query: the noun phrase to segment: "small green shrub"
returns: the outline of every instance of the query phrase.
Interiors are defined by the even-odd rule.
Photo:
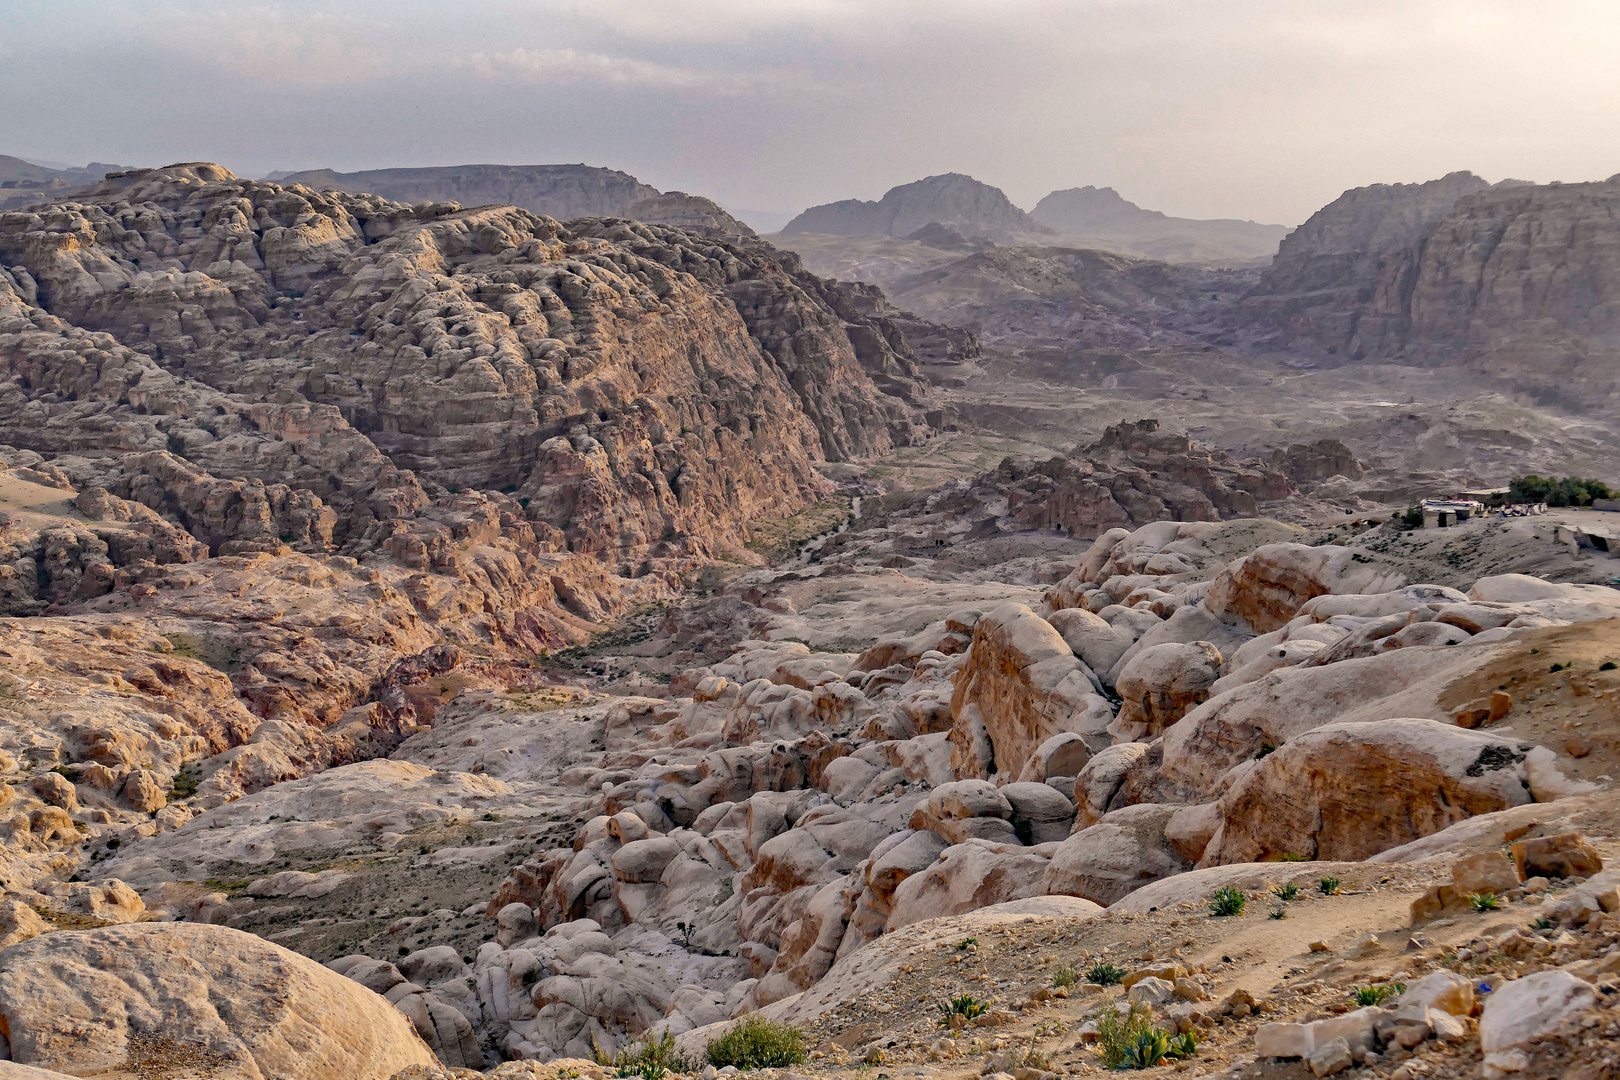
[[[1105,986],[1120,984],[1128,973],[1123,969],[1110,963],[1100,962],[1090,967],[1085,973],[1088,981]]]
[[[1398,996],[1404,992],[1405,987],[1403,983],[1396,982],[1382,985],[1373,985],[1353,987],[1351,993],[1356,1004],[1361,1007],[1379,1006],[1388,999]]]
[[[1342,883],[1341,879],[1334,877],[1325,877],[1319,880],[1319,889],[1322,895],[1327,896],[1335,895],[1339,893]]]
[[[1557,673],[1571,666],[1570,664],[1559,663],[1555,663],[1550,666],[1549,673]]]
[[[1287,908],[1279,907],[1270,912],[1268,918],[1275,920],[1285,919],[1288,918]]]
[[[1140,1001],[1131,1004],[1127,1012],[1121,1013],[1111,1007],[1105,1007],[1096,1020],[1098,1046],[1106,1068],[1117,1069],[1137,1067],[1127,1063],[1140,1038],[1154,1031],[1150,1010]]]
[[[1273,894],[1283,901],[1293,901],[1299,896],[1299,888],[1295,883],[1290,882],[1283,884],[1274,886],[1272,890]]]
[[[1544,915],[1536,919],[1532,925],[1534,929],[1541,930],[1551,929],[1553,925],[1552,920]]]
[[[192,770],[192,765],[188,763],[183,765],[174,778],[172,788],[172,799],[187,799],[196,795],[200,780]]]
[[[699,1070],[699,1064],[678,1048],[673,1035],[667,1029],[658,1039],[647,1038],[622,1048],[609,1059],[601,1052],[596,1055],[597,1063],[614,1069],[621,1080],[637,1077],[647,1080],[660,1080],[674,1073],[690,1073]]]
[[[1212,916],[1220,917],[1235,916],[1243,914],[1246,904],[1246,896],[1242,891],[1230,886],[1218,889],[1212,898],[1211,905]]]
[[[956,948],[962,951],[966,951],[978,949],[979,943],[976,937],[968,937],[957,943]]]
[[[741,1070],[784,1067],[803,1063],[808,1058],[803,1033],[798,1027],[770,1020],[757,1014],[751,1014],[707,1044],[706,1055],[708,1062],[718,1068],[734,1066]]]
[[[986,1013],[986,1005],[967,994],[962,994],[939,1003],[935,1006],[940,1014],[938,1021],[941,1026],[949,1026],[953,1016],[960,1015],[966,1020],[971,1020]]]
[[[1611,671],[1620,668],[1620,664],[1618,664],[1614,661],[1610,660],[1611,661],[1606,661],[1599,665],[1598,671]]]
[[[1486,892],[1486,893],[1473,894],[1468,897],[1470,905],[1475,912],[1481,913],[1498,910],[1500,906],[1500,900],[1495,893]]]
[[[1054,969],[1052,978],[1053,986],[1059,988],[1067,988],[1078,984],[1080,980],[1080,975],[1076,968],[1068,964],[1060,964]]]
[[[1303,854],[1293,853],[1286,853],[1280,856],[1280,861],[1287,862],[1304,862],[1309,861],[1309,857]]]
[[[1263,743],[1261,747],[1254,756],[1254,760],[1262,760],[1276,750],[1276,746],[1269,743]]]

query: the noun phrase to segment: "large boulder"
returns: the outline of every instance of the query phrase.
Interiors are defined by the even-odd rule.
[[[1081,608],[1069,607],[1055,611],[1048,617],[1048,621],[1080,659],[1094,672],[1108,672],[1133,643],[1132,637],[1117,630],[1100,616]]]
[[[130,1057],[133,1035],[158,1034],[177,1043],[211,1050],[225,1059],[212,1074],[225,1080],[268,1080],[282,1076],[313,1080],[384,1080],[410,1065],[434,1065],[434,1057],[402,1013],[372,991],[303,957],[250,934],[223,927],[190,923],[137,923],[76,932],[57,932],[0,951],[0,1015],[15,1061],[82,1074],[119,1066]]]
[[[1140,804],[1111,811],[1095,824],[1072,835],[1055,850],[1041,884],[1041,893],[1078,896],[1107,907],[1147,884],[1188,870],[1192,865],[1166,836],[1166,825],[1180,807],[1155,804]]]
[[[1400,719],[1329,724],[1300,736],[1254,764],[1221,801],[1222,823],[1206,848],[1201,865],[1253,862],[1299,854],[1314,860],[1362,860],[1393,847],[1439,831],[1464,818],[1531,802],[1524,765],[1530,746],[1512,739],[1423,719]]]
[[[1032,845],[1064,840],[1069,835],[1075,814],[1074,804],[1055,788],[1044,783],[1018,782],[1003,786],[1000,793],[1013,808],[1010,819],[1021,843]]]
[[[1113,718],[1111,706],[1094,688],[1086,668],[1054,628],[1022,604],[1008,602],[984,614],[974,627],[973,643],[967,659],[958,672],[951,705],[953,760],[959,775],[987,777],[991,771],[1016,778],[1034,751],[1051,736],[1067,730],[1095,740],[1098,747],[1107,744],[1106,728]],[[967,718],[971,706],[992,754],[987,770],[977,732]]]
[[[1137,654],[1124,667],[1115,686],[1122,702],[1115,729],[1120,738],[1131,740],[1155,738],[1189,711],[1209,697],[1211,687],[1219,676],[1222,660],[1219,650],[1209,642],[1199,641],[1185,644],[1169,643],[1153,646]]]
[[[1226,622],[1243,624],[1256,633],[1268,633],[1290,622],[1306,602],[1316,596],[1335,593],[1372,593],[1390,591],[1404,583],[1404,577],[1390,568],[1371,561],[1361,549],[1334,545],[1311,546],[1297,543],[1265,544],[1219,573],[1203,601],[1209,610]]]
[[[904,879],[895,890],[889,931],[926,919],[959,914],[998,903],[1041,895],[1049,859],[1027,848],[974,839],[945,849],[931,866]]]

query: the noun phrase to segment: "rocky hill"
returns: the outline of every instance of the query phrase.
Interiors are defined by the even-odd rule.
[[[1620,329],[1620,212],[1620,180],[1585,184],[1533,185],[1511,180],[1491,185],[1468,172],[1419,185],[1380,185],[1352,190],[1316,214],[1283,242],[1273,265],[1242,304],[1246,320],[1263,335],[1260,342],[1342,362],[1382,360],[1463,367],[1569,407],[1587,409],[1612,402],[1620,392],[1614,340]]]
[[[126,170],[128,166],[92,162],[82,168],[56,169],[38,165],[15,157],[0,155],[0,211],[56,196],[75,188],[98,181],[108,172]]]
[[[1142,208],[1122,198],[1113,188],[1086,187],[1054,191],[1041,199],[1029,216],[1083,246],[1173,262],[1218,266],[1242,266],[1269,263],[1290,228],[1234,219],[1185,219]]]
[[[1013,239],[1048,236],[1052,231],[1015,206],[1001,190],[962,174],[948,173],[892,188],[878,201],[845,200],[808,208],[782,229],[783,237],[801,233],[840,235],[869,234],[906,237],[934,222],[966,237],[984,237],[1003,243]]]
[[[678,192],[663,193],[621,171],[579,164],[522,166],[484,164],[423,168],[380,169],[349,173],[321,170],[274,173],[270,179],[283,184],[379,195],[390,200],[408,203],[454,201],[467,206],[512,205],[561,220],[589,216],[629,217],[652,223],[672,225],[714,237],[752,237],[754,233],[711,200]]]

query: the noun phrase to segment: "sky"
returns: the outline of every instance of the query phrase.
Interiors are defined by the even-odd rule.
[[[997,0],[302,0],[224,4],[213,0],[0,0],[0,154],[80,165],[92,160],[142,166],[209,159],[247,176],[304,168],[358,169],[488,162],[523,164],[582,162],[622,169],[657,187],[711,196],[733,210],[788,211],[842,198],[878,199],[889,187],[941,172],[964,172],[999,187],[1026,210],[1050,190],[1095,184],[1168,214],[1296,224],[1350,186],[1420,181],[1467,168],[1489,179],[1589,181],[1620,173],[1620,4],[1612,0]]]

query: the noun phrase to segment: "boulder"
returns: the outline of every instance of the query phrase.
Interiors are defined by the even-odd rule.
[[[1076,810],[1070,800],[1053,788],[1043,783],[1020,782],[1006,785],[999,792],[1012,807],[1011,822],[1021,842],[1030,846],[1055,841],[1061,841],[1069,836]]]
[[[1533,1039],[1556,1030],[1565,1020],[1594,1006],[1599,998],[1592,985],[1562,970],[1550,969],[1504,983],[1488,997],[1479,1021],[1480,1046],[1484,1056],[1484,1076],[1491,1078],[1521,1069],[1523,1057],[1515,1052]]]
[[[167,796],[156,775],[149,770],[137,769],[130,774],[123,787],[123,794],[126,801],[135,809],[145,813],[154,813],[167,805]]]
[[[1192,865],[1165,835],[1166,825],[1180,807],[1152,804],[1140,804],[1109,812],[1095,824],[1073,834],[1055,850],[1042,881],[1041,893],[1078,896],[1107,907],[1144,885],[1186,871]]]
[[[1123,702],[1114,726],[1120,738],[1130,740],[1155,738],[1192,708],[1206,700],[1220,672],[1222,658],[1218,648],[1207,642],[1158,644],[1139,652],[1123,667],[1115,687]]]
[[[1516,841],[1510,849],[1520,879],[1539,876],[1551,879],[1576,877],[1589,878],[1603,871],[1604,864],[1600,854],[1580,834],[1571,832]]]
[[[318,1080],[384,1080],[409,1065],[434,1065],[434,1057],[405,1016],[378,995],[304,957],[252,935],[224,927],[189,923],[139,923],[77,932],[61,932],[0,950],[0,1012],[15,1061],[82,1074],[114,1067],[128,1059],[133,1034],[160,1033],[179,1042],[210,1049],[228,1059],[213,1075],[231,1080],[289,1076]]]
[[[953,764],[959,775],[987,777],[990,769],[1009,778],[1019,776],[1035,749],[1059,732],[1075,732],[1100,747],[1108,742],[1106,730],[1113,717],[1111,706],[1094,688],[1086,669],[1054,628],[1023,605],[1009,602],[984,613],[974,627],[972,648],[957,674],[951,703]],[[988,743],[991,761],[984,762],[979,730]]]
[[[1367,558],[1361,549],[1334,545],[1311,546],[1297,543],[1265,544],[1219,573],[1203,601],[1210,611],[1225,621],[1245,625],[1255,633],[1266,633],[1278,629],[1293,619],[1308,600],[1325,594],[1344,593],[1362,594],[1389,591],[1403,584],[1403,576],[1385,566],[1355,559],[1357,555]]]
[[[1042,881],[1050,860],[1028,848],[971,840],[945,849],[931,866],[904,879],[894,891],[893,912],[887,927],[889,931],[926,919],[959,914],[995,904],[1042,895]]]
[[[1072,732],[1063,732],[1053,736],[1041,744],[1030,757],[1018,779],[1024,781],[1044,781],[1059,777],[1076,777],[1090,759],[1090,751],[1084,739]]]
[[[1108,672],[1132,644],[1132,637],[1119,632],[1100,616],[1078,607],[1067,607],[1053,612],[1048,618],[1049,622],[1079,658],[1094,672]]]
[[[1077,810],[1074,827],[1076,831],[1087,828],[1103,817],[1113,806],[1114,800],[1132,769],[1149,754],[1149,746],[1144,743],[1122,743],[1107,748],[1094,755],[1076,777],[1073,790],[1074,800]]]
[[[1291,854],[1321,860],[1359,860],[1440,830],[1464,818],[1531,802],[1522,767],[1528,746],[1517,741],[1422,719],[1393,719],[1360,723],[1333,723],[1304,734],[1256,763],[1221,801],[1223,820],[1200,865],[1261,861]]]
[[[40,917],[32,908],[14,899],[0,900],[0,950],[48,932],[53,927]]]

